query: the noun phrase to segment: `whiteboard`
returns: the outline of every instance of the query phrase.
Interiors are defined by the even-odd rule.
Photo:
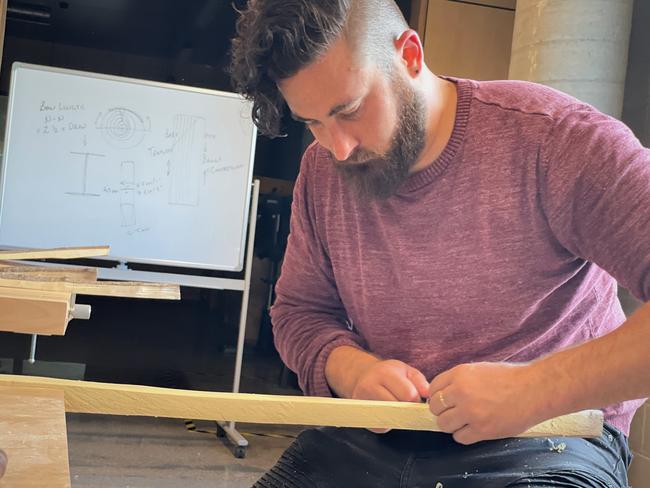
[[[0,246],[39,248],[74,246],[111,245],[110,260],[221,270],[240,271],[243,266],[256,136],[256,130],[251,118],[251,104],[236,94],[14,62],[12,69],[2,170],[0,213]]]

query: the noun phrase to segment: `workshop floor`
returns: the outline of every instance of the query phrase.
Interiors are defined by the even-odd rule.
[[[300,431],[302,427],[237,424],[237,429],[249,442],[245,459],[236,459],[228,442],[212,433],[201,433],[188,430],[183,419],[174,419],[67,414],[70,469],[73,488],[226,488],[248,488],[267,470],[271,467]],[[253,356],[244,361],[241,389],[246,392],[299,395],[300,391],[290,386],[280,386],[281,365],[276,358]],[[231,379],[221,374],[208,376],[204,374],[181,373],[169,374],[165,380],[173,387],[202,390],[225,391],[229,389]],[[195,421],[197,430],[215,431],[215,422]],[[219,360],[225,364],[232,362],[232,356],[226,355]],[[141,379],[147,382],[144,373]]]
[[[250,442],[245,460],[235,458],[229,448],[217,436],[188,431],[182,420],[71,414],[67,414],[70,469],[73,488],[179,488],[249,488],[272,465],[291,442],[291,438],[250,435],[245,432],[297,435],[301,429],[294,427],[278,427],[238,424],[237,428]],[[213,430],[214,426],[207,422],[197,422],[197,427]]]

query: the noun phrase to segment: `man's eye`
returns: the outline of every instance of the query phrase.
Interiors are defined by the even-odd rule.
[[[345,119],[350,120],[355,119],[360,113],[360,107],[358,107],[353,110],[349,112],[340,113],[340,116]]]

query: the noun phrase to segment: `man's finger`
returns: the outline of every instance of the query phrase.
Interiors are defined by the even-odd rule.
[[[435,392],[442,390],[448,386],[452,383],[451,374],[451,369],[438,375],[432,380],[429,386],[429,395],[433,396]]]
[[[420,401],[420,397],[418,391],[413,383],[402,374],[398,375],[390,375],[382,379],[381,385],[394,395],[395,400],[406,402],[416,402]]]
[[[460,444],[467,445],[475,443],[481,440],[471,427],[470,425],[466,425],[453,433],[454,440]]]
[[[412,382],[416,389],[420,398],[429,398],[429,384],[424,374],[415,368],[409,367],[407,372],[407,376],[411,382]]]
[[[437,421],[438,425],[443,432],[450,433],[452,434],[462,429],[467,425],[463,419],[461,418],[457,409],[452,408],[447,410],[437,417]]]
[[[455,407],[457,405],[454,403],[453,396],[449,394],[449,389],[444,390],[439,390],[432,393],[429,399],[429,408],[434,415],[439,416],[444,412],[451,408]]]

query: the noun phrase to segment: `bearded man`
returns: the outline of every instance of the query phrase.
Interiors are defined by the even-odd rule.
[[[319,487],[558,487],[628,487],[626,472],[631,457],[627,442],[631,418],[649,392],[650,305],[646,304],[627,322],[617,297],[617,280],[644,302],[650,297],[650,153],[622,123],[567,95],[536,84],[512,81],[481,82],[435,75],[425,66],[422,43],[392,0],[250,0],[238,22],[238,34],[233,43],[231,73],[237,90],[253,101],[253,118],[263,134],[279,135],[285,110],[308,127],[316,140],[305,152],[295,188],[290,235],[272,314],[276,347],[307,395],[414,402],[427,399],[443,433],[324,428],[306,430],[256,486]],[[545,419],[588,408],[603,408],[606,424],[601,438],[510,439]]]

